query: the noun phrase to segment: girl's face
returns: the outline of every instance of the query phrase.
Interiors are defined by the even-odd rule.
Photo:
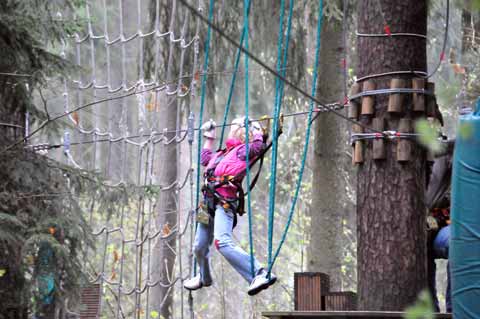
[[[230,130],[228,136],[228,138],[239,138],[238,135],[241,128],[237,125],[233,125]]]
[[[228,138],[234,138],[239,139],[242,143],[245,142],[246,137],[245,136],[245,128],[237,125],[233,125],[230,130],[229,135],[228,133]],[[250,139],[254,137],[252,135],[250,132],[249,137]]]

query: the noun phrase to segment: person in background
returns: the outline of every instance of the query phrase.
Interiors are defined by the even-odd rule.
[[[427,189],[425,196],[425,201],[428,211],[428,215],[427,219],[429,232],[428,239],[428,286],[433,299],[435,310],[440,311],[436,287],[436,266],[435,259],[448,259],[450,235],[450,191],[452,168],[452,156],[450,153],[435,159],[431,172]],[[446,312],[452,312],[451,294],[450,271],[449,263],[447,261],[447,286],[445,295],[446,303]]]

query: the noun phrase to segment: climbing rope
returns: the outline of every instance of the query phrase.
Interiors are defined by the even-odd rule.
[[[209,54],[211,35],[211,28],[209,24],[205,45],[205,56],[203,68],[204,75],[202,76],[201,93],[200,109],[199,114],[199,118],[198,122],[200,127],[202,125],[206,93],[206,83],[207,77],[205,73],[208,71]],[[202,135],[200,131],[197,140],[197,177],[196,184],[197,190],[196,194],[195,207],[199,206],[200,185],[201,169],[201,155],[202,139]],[[211,21],[213,18],[214,0],[210,0],[209,5],[208,21]]]
[[[313,101],[310,99],[310,108],[308,117],[308,121],[304,146],[302,155],[302,159],[297,181],[295,191],[286,224],[282,234],[280,242],[271,261],[269,261],[268,272],[270,274],[273,266],[278,256],[285,241],[293,216],[296,204],[299,194],[306,162],[311,130],[312,122],[311,120],[313,115],[314,105]],[[323,17],[323,0],[321,0],[319,5],[316,40],[315,58],[311,94],[315,97],[317,85],[319,59],[320,55],[321,36]],[[270,250],[268,255],[271,255]]]
[[[283,94],[283,84],[277,76],[276,81],[275,104],[273,119],[272,153],[270,182],[269,197],[268,226],[268,261],[269,269],[271,269],[272,260],[273,242],[274,217],[276,185],[277,161],[279,127],[280,112]],[[281,2],[279,29],[279,35],[277,47],[277,72],[281,72],[281,76],[285,78],[285,70],[280,70],[286,66],[288,55],[288,47],[291,28],[291,21],[293,10],[293,1],[289,1],[289,12],[287,21],[286,40],[285,47],[283,47],[283,25],[285,6],[285,1],[283,0]],[[270,276],[270,272],[269,270],[268,276]]]
[[[237,76],[241,52],[240,48],[237,48],[234,67],[234,71],[233,72],[226,104],[223,119],[223,124],[221,132],[220,139],[218,147],[221,150],[223,143],[227,120],[230,109],[232,99],[236,80],[236,76]],[[240,45],[243,45],[244,40],[247,35],[248,38],[248,26],[243,25],[242,33],[240,41]],[[250,0],[247,0],[245,6],[246,14],[247,23],[248,21],[248,17],[250,10]],[[249,75],[248,71],[248,67],[245,68],[246,75],[245,73],[246,79]]]
[[[211,29],[210,24],[207,31],[207,35],[205,43],[205,58],[203,68],[204,75],[202,76],[201,95],[200,107],[199,116],[199,127],[203,121],[203,116],[204,108],[206,93],[206,83],[207,77],[205,73],[208,71],[209,54],[211,35]],[[197,140],[197,166],[196,193],[195,208],[199,207],[200,195],[200,187],[201,165],[201,156],[202,138],[202,134],[203,133],[199,132]],[[211,21],[213,18],[214,0],[210,0],[209,5],[208,21]],[[193,269],[193,274],[196,275],[196,261],[195,259]],[[195,228],[199,225],[197,221]]]
[[[250,269],[252,277],[255,275],[254,270],[254,260],[253,237],[253,218],[251,208],[250,176],[250,172],[249,135],[249,74],[248,76],[249,62],[248,55],[244,55],[245,63],[245,122],[246,142],[245,140],[246,148],[246,179],[247,201],[248,229],[249,227],[249,242],[250,264]],[[248,51],[249,43],[249,21],[248,17],[250,1],[248,0],[244,0],[244,28],[245,47]]]

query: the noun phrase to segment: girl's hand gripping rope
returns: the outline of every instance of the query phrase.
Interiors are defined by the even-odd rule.
[[[200,129],[203,131],[203,135],[205,138],[214,140],[216,137],[216,123],[211,118],[210,120],[206,122],[202,125]]]
[[[278,122],[278,132],[277,139],[283,132],[284,117],[283,113],[280,113],[279,119]]]

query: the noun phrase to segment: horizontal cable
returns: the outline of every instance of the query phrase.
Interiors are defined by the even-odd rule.
[[[427,95],[434,96],[435,94],[434,92],[423,89],[400,88],[392,88],[390,89],[384,89],[372,90],[364,91],[354,95],[348,97],[349,100],[353,100],[364,96],[369,96],[387,94],[393,94],[397,93],[406,94],[414,93]]]
[[[321,102],[310,94],[287,79],[269,66],[259,58],[249,51],[220,29],[216,24],[212,23],[200,13],[192,6],[185,0],[179,0],[179,2],[192,11],[192,13],[218,33],[218,34],[244,53],[270,73],[285,83],[305,97],[313,101],[320,106],[328,109],[328,111],[345,120],[352,123],[360,126],[369,131],[376,132],[380,132],[370,127],[358,121],[351,119],[347,116],[336,110],[331,106]]]
[[[357,31],[356,32],[356,36],[363,37],[392,37],[399,36],[412,37],[416,37],[424,39],[427,39],[427,36],[422,34],[412,33],[406,33],[402,32],[398,33],[389,33],[391,34],[385,33],[376,33],[372,34],[366,33],[361,33]]]

